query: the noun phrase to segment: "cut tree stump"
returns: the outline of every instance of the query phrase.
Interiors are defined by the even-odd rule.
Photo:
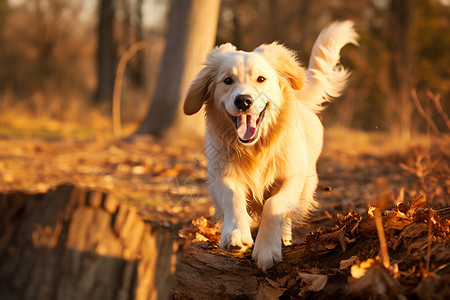
[[[176,272],[177,284],[173,287],[171,298],[175,300],[188,299],[270,299],[270,297],[263,298],[270,295],[272,299],[277,299],[282,294],[281,290],[271,286],[265,279],[265,274],[255,266],[250,257],[233,257],[233,254],[217,249],[206,249],[207,242],[202,244],[195,244],[188,247],[184,253],[182,262]]]
[[[121,203],[111,195],[97,190],[89,190],[71,185],[62,185],[44,194],[27,194],[19,192],[0,195],[0,299],[62,299],[66,300],[73,299],[168,299],[173,284],[176,266],[181,257],[181,244],[171,239],[167,230],[152,227],[149,223],[142,220],[134,207]]]

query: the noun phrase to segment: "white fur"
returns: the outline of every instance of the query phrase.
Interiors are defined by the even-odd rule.
[[[305,82],[304,70],[298,63],[293,52],[278,44],[263,45],[251,52],[238,51],[230,44],[221,45],[210,52],[204,67],[192,82],[186,97],[184,108],[186,114],[195,114],[205,104],[207,125],[206,136],[206,154],[208,163],[209,189],[216,206],[216,215],[223,219],[220,248],[232,250],[242,250],[253,245],[251,229],[260,223],[252,254],[258,267],[265,270],[282,260],[282,241],[289,245],[291,238],[291,222],[302,222],[307,214],[317,205],[314,194],[318,182],[316,163],[322,148],[323,128],[317,114],[323,102],[340,95],[349,74],[342,68],[337,68],[340,50],[346,43],[356,43],[356,35],[351,21],[333,24],[322,31],[314,46]],[[235,95],[246,93],[256,99],[247,113],[257,117],[267,106],[256,140],[246,144],[238,141],[232,117],[242,114],[234,105]],[[226,77],[233,78],[233,84],[224,84]],[[259,75],[267,79],[262,83],[255,80]]]
[[[307,82],[305,88],[299,93],[298,97],[308,105],[312,111],[319,112],[324,108],[321,104],[327,101],[331,101],[333,97],[339,97],[342,93],[346,85],[350,73],[339,64],[340,58],[340,51],[342,47],[349,43],[357,45],[358,36],[354,29],[354,25],[352,21],[343,21],[334,23],[322,30],[313,47],[307,72]]]

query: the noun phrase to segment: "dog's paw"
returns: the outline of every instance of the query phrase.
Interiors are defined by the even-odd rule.
[[[260,243],[256,242],[253,250],[252,257],[255,261],[258,267],[264,271],[268,270],[276,264],[282,261],[282,256],[281,245],[273,245],[271,246],[267,245],[263,245]]]
[[[288,236],[284,236],[282,237],[282,241],[284,246],[291,246],[292,244],[292,236],[290,235]]]
[[[283,232],[282,237],[282,241],[284,246],[288,246],[292,245],[292,233],[291,220],[290,218],[286,218]]]
[[[225,249],[231,251],[244,251],[253,245],[253,238],[252,240],[250,229],[246,230],[235,229],[229,232],[222,232],[221,237],[220,248]]]

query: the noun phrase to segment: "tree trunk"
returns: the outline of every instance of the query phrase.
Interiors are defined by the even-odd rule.
[[[174,272],[181,253],[177,244],[168,237],[168,232],[155,228],[141,219],[134,208],[119,202],[115,198],[100,191],[82,189],[69,185],[63,185],[52,191],[42,194],[31,195],[20,193],[0,195],[0,299],[65,299],[168,299],[174,278]]]
[[[390,100],[387,107],[392,133],[404,140],[410,139],[411,134],[413,105],[410,98],[411,46],[410,40],[411,40],[410,28],[411,22],[411,0],[391,0],[390,6],[389,27],[390,36],[389,41],[389,47],[391,56],[390,67],[390,75],[391,91]]]
[[[220,0],[174,0],[172,4],[166,48],[163,58],[159,79],[153,100],[147,115],[136,134],[151,134],[157,136],[163,136],[171,126],[178,135],[185,133],[203,135],[204,121],[201,113],[191,117],[182,116],[180,101],[183,97],[189,83],[200,69],[202,62],[206,59],[206,54],[214,45],[216,33]]]
[[[114,41],[114,7],[113,0],[100,0],[100,4],[98,10],[98,28],[97,63],[97,77],[98,81],[97,83],[96,102],[111,102],[113,93],[115,69],[116,57],[116,49]]]
[[[136,85],[140,86],[144,86],[143,81],[144,83],[143,76],[143,66],[145,65],[144,60],[144,55],[142,51],[137,53],[135,59],[135,63],[133,67],[133,79]],[[143,23],[142,25],[143,17],[143,0],[137,0],[135,6],[136,4],[135,10],[136,8],[135,15],[136,19],[135,30],[135,42],[139,42],[143,40]]]

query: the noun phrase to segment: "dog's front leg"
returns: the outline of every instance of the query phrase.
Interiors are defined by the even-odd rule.
[[[216,211],[219,216],[223,218],[223,223],[221,231],[221,237],[220,248],[235,251],[242,251],[253,245],[253,240],[251,236],[250,225],[252,220],[247,211],[246,199],[244,193],[239,191],[237,187],[227,185],[220,181],[211,184],[210,189],[216,203]]]
[[[304,180],[305,176],[296,176],[296,177],[286,180],[278,193],[267,200],[264,205],[262,216],[252,255],[258,267],[264,271],[270,268],[275,264],[282,261],[282,241],[283,231],[285,224],[285,218],[287,213],[294,207],[295,207],[300,199],[301,192],[304,184]]]

